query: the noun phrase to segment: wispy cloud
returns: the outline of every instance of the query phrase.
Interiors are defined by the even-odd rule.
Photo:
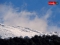
[[[38,13],[34,11],[32,12],[25,10],[23,11],[22,9],[19,13],[19,10],[12,8],[14,7],[10,5],[10,6],[5,5],[1,4],[0,7],[0,15],[3,17],[0,17],[1,18],[3,19],[3,23],[7,25],[16,26],[28,27],[35,30],[40,30],[38,31],[44,32],[48,31],[49,28],[49,31],[53,31],[52,30],[57,31],[58,27],[60,29],[59,27],[55,26],[49,26],[48,24],[48,20],[47,20],[50,16],[52,13],[51,9],[47,10],[46,13],[47,14],[45,14],[39,18],[38,17]],[[35,17],[31,20],[30,21],[31,16],[33,16]],[[40,13],[40,15],[41,15],[41,14]],[[56,29],[57,30],[55,30],[55,29]]]

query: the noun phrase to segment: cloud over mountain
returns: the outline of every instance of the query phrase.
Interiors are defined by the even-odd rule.
[[[34,11],[30,12],[32,11],[23,10],[19,11],[19,9],[15,8],[11,5],[0,4],[0,13],[1,17],[0,18],[0,22],[2,22],[4,24],[12,26],[19,26],[28,27],[32,29],[41,31],[42,32],[47,32],[49,28],[49,31],[53,31],[57,31],[57,27],[59,32],[60,27],[59,29],[59,27],[55,26],[49,26],[48,23],[48,19],[52,13],[52,10],[50,9],[46,11],[46,13],[39,18],[38,15],[38,13]],[[41,14],[40,13],[40,15],[41,15]],[[55,30],[55,29],[56,29],[56,30]]]

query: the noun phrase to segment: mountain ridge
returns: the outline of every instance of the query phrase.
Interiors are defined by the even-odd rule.
[[[56,32],[52,33],[46,33],[42,32],[41,34],[41,32],[37,30],[33,30],[27,27],[17,26],[9,26],[2,24],[0,24],[0,34],[1,38],[5,39],[3,38],[13,37],[11,38],[15,37],[19,37],[22,36],[23,37],[27,36],[31,38],[32,37],[35,35],[42,35],[40,36],[45,35],[54,35],[52,34],[57,35],[57,32],[55,33]]]

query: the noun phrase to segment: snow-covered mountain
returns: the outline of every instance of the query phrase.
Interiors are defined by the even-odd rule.
[[[11,38],[16,37],[18,37],[22,36],[23,37],[27,36],[31,38],[32,36],[37,35],[43,35],[43,34],[47,35],[48,33],[42,33],[39,31],[30,29],[30,28],[18,26],[9,26],[1,24],[0,25],[0,37],[4,39],[4,38],[13,37]],[[49,33],[49,36],[50,35],[54,34],[52,33]],[[55,34],[57,33],[53,33]]]
[[[41,33],[35,30],[31,30],[31,29],[19,26],[9,26],[0,24],[0,36],[3,38],[14,37],[18,36],[17,37],[23,36],[22,37],[28,36],[29,37],[31,37],[35,35],[39,35]]]

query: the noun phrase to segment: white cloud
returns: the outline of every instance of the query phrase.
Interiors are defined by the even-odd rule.
[[[53,29],[53,27],[52,26],[50,27],[48,24],[48,20],[47,19],[50,17],[51,14],[52,14],[52,12],[51,9],[50,9],[46,11],[46,14],[44,14],[45,15],[39,18],[38,18],[37,12],[34,11],[34,12],[30,12],[25,10],[23,11],[18,12],[19,10],[13,8],[12,6],[7,6],[7,5],[0,5],[0,16],[2,12],[3,20],[4,22],[3,23],[8,25],[11,25],[11,26],[22,26],[22,27],[28,27],[35,30],[39,30],[39,31],[44,32],[47,31],[48,28],[49,28],[49,30],[52,30],[52,29],[55,30],[55,29]],[[30,16],[34,15],[36,17],[33,20],[30,20]],[[58,27],[54,27],[54,28],[56,28],[56,31]],[[51,27],[52,27],[52,28]]]

